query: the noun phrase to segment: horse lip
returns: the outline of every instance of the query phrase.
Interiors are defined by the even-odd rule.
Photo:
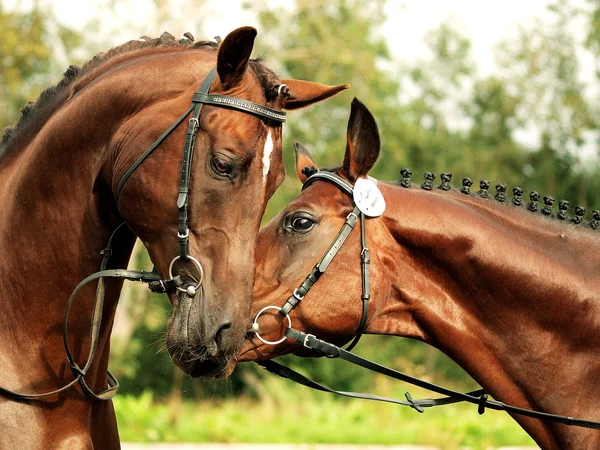
[[[205,378],[209,379],[222,378],[229,376],[235,366],[235,362],[230,360],[223,360],[219,358],[215,359],[206,359],[195,363],[188,374],[193,378]]]

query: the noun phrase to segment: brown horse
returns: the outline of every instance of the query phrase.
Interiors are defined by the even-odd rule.
[[[371,296],[365,333],[412,337],[437,347],[458,363],[495,399],[524,408],[598,421],[600,417],[600,293],[600,238],[595,232],[534,214],[519,208],[455,190],[406,188],[394,183],[378,183],[387,205],[382,217],[366,218],[366,238],[370,248]],[[254,311],[269,305],[281,306],[326,251],[354,206],[353,199],[333,184],[316,179],[259,233]],[[290,315],[294,328],[341,345],[356,335],[361,317],[361,232],[353,231],[329,267]],[[380,144],[376,123],[367,109],[357,100],[352,105],[344,164],[335,172],[352,184],[366,176],[378,157]],[[514,418],[543,449],[600,448],[600,431],[549,423],[515,414]],[[264,345],[255,336],[244,348],[238,361],[265,360],[287,353],[307,354],[308,350],[289,338],[278,345]],[[279,340],[288,321],[274,311],[267,311],[259,320],[260,336],[271,341]],[[308,153],[297,147],[297,173],[303,183],[315,164]]]
[[[65,360],[62,325],[66,302],[79,281],[99,269],[109,236],[123,220],[130,229],[115,234],[109,268],[126,267],[136,236],[143,241],[161,277],[178,279],[182,285],[168,292],[174,308],[167,336],[167,347],[175,363],[190,376],[218,376],[244,339],[250,313],[255,264],[255,243],[266,203],[284,178],[281,147],[283,109],[295,109],[321,101],[349,86],[332,87],[298,80],[281,80],[258,61],[249,60],[257,30],[247,27],[233,31],[223,42],[194,42],[190,34],[178,41],[166,33],[161,38],[132,41],[100,55],[80,69],[72,66],[58,85],[45,91],[36,103],[26,106],[17,127],[6,131],[0,149],[0,342],[0,448],[119,448],[119,440],[112,403],[88,400],[78,387],[35,400],[12,398],[8,390],[28,395],[52,391],[72,381],[75,375]],[[108,280],[95,354],[84,380],[95,393],[106,390],[110,335],[122,280]],[[90,319],[95,290],[92,282],[79,291],[68,318],[69,343],[75,362],[82,368],[90,350]],[[182,148],[193,147],[195,135],[195,157],[187,159],[189,186],[183,186]],[[204,104],[197,121],[190,106],[203,79],[207,94],[195,106]],[[139,165],[135,163],[154,142],[159,144]],[[183,240],[189,253],[179,257]]]

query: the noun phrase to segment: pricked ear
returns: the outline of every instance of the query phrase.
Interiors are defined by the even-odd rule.
[[[294,143],[296,164],[296,169],[297,175],[303,185],[305,182],[312,173],[310,172],[318,171],[319,169],[317,165],[312,158],[308,150],[299,143],[300,142],[295,141]]]
[[[252,52],[255,38],[257,34],[257,30],[252,27],[243,27],[235,30],[228,34],[219,47],[217,61],[217,72],[223,89],[228,89],[240,82],[245,74],[249,59]]]
[[[351,107],[351,112],[348,124],[347,137],[347,145],[342,170],[347,177],[353,182],[360,177],[365,177],[375,163],[379,155],[380,149],[380,138],[377,125],[373,116],[364,104],[354,97]]]
[[[289,87],[289,96],[285,97],[283,101],[283,109],[292,110],[302,108],[327,99],[350,87],[351,85],[347,84],[336,86],[331,86],[307,81],[291,79],[284,79],[280,81]]]

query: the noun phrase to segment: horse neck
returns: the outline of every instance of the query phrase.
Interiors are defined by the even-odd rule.
[[[111,88],[111,83],[99,79],[73,95],[58,108],[23,148],[11,152],[0,164],[0,202],[3,212],[0,222],[0,247],[2,255],[0,294],[0,326],[4,331],[0,340],[0,357],[10,372],[27,373],[27,365],[40,366],[40,358],[47,361],[50,373],[56,374],[64,359],[61,326],[66,302],[77,283],[90,274],[98,270],[102,257],[99,252],[105,247],[111,233],[121,221],[112,195],[110,165],[110,140],[118,126],[131,115],[144,99]],[[80,291],[70,315],[69,330],[76,359],[84,360],[89,346],[80,342],[88,337],[91,302],[96,290],[92,284]],[[121,282],[108,282],[104,315],[98,351],[100,366],[107,366],[109,337]],[[123,267],[129,258],[134,240],[131,235],[122,234],[116,238],[112,267]],[[124,72],[118,75],[127,93],[128,83],[134,83],[136,74]],[[45,376],[38,374],[30,382],[37,382]],[[41,355],[39,342],[45,342]],[[101,379],[98,387],[104,387]],[[151,86],[147,86],[151,96]]]
[[[429,192],[385,186],[383,191],[389,202],[384,221],[391,238],[386,252],[394,263],[387,266],[388,277],[393,280],[391,303],[380,309],[387,312],[377,319],[378,326],[388,334],[410,335],[436,346],[456,361],[495,398],[527,408],[599,420],[597,389],[593,388],[600,380],[600,367],[596,349],[600,346],[600,249],[598,237],[570,225],[551,221],[510,206],[457,193]],[[515,416],[521,424],[545,448],[553,448],[574,440],[562,427],[553,428],[538,421]],[[407,310],[411,319],[407,322]]]

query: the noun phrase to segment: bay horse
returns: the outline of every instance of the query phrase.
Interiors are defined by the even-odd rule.
[[[130,41],[94,58],[80,69],[71,65],[61,83],[43,92],[38,101],[25,107],[17,126],[5,131],[0,149],[0,349],[0,448],[89,448],[112,449],[120,447],[112,401],[98,401],[114,395],[115,381],[107,372],[112,324],[123,279],[132,273],[114,269],[126,266],[137,236],[145,245],[158,273],[133,277],[151,279],[157,290],[167,291],[174,310],[168,325],[167,346],[174,363],[190,376],[218,376],[244,339],[251,306],[256,240],[266,203],[285,177],[281,147],[284,112],[313,104],[348,88],[295,80],[280,80],[270,69],[250,57],[257,32],[250,26],[233,31],[223,40],[195,42],[188,32],[180,41],[166,33],[159,38]],[[105,302],[94,302],[95,283],[77,286],[77,297],[65,314],[65,306],[77,283],[99,268],[117,278],[98,285]]]
[[[318,338],[341,346],[362,332],[361,319],[367,310],[364,333],[402,336],[417,339],[438,348],[460,365],[495,399],[523,408],[596,421],[600,420],[600,237],[593,230],[559,221],[525,209],[455,189],[410,186],[380,181],[377,186],[386,204],[382,216],[365,218],[366,248],[359,232],[350,233],[334,258],[328,257],[328,249],[353,212],[354,199],[327,178],[336,176],[355,189],[366,179],[380,152],[380,139],[375,120],[363,104],[354,100],[348,126],[344,164],[330,174],[314,175],[317,166],[307,151],[297,144],[296,170],[305,190],[260,231],[257,250],[257,268],[254,291],[254,312],[263,311],[253,327],[268,344],[252,333],[238,357],[238,362],[268,360],[284,353],[319,356],[283,334],[291,319],[293,328],[315,336],[303,337],[318,343]],[[600,449],[600,431],[551,423],[515,414],[514,418],[543,449]],[[370,300],[361,278],[363,247],[370,252]],[[326,272],[314,265],[318,261],[330,265]],[[368,310],[361,306],[361,295],[367,298]],[[287,316],[277,314],[284,305]]]

